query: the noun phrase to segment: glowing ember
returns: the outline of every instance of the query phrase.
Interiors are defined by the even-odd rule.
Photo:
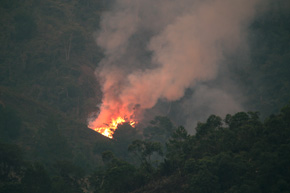
[[[127,121],[121,117],[117,117],[116,119],[112,119],[110,123],[108,124],[103,124],[106,125],[102,127],[90,128],[93,130],[109,138],[113,138],[113,135],[119,124],[121,124],[127,122],[133,127],[135,126],[136,122],[134,121]]]

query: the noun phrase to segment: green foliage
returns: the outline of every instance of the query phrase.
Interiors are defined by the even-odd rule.
[[[163,144],[165,144],[165,143],[171,135],[174,130],[174,126],[171,121],[168,117],[158,116],[156,116],[150,123],[151,125],[145,128],[144,127],[143,134],[146,139],[153,141],[158,141]]]
[[[0,144],[0,192],[7,193],[21,192],[26,193],[40,193],[38,192],[47,193],[60,193],[62,192],[69,193],[73,192],[78,193],[83,193],[82,189],[85,187],[84,178],[84,174],[81,168],[77,167],[72,163],[68,161],[59,161],[53,164],[53,169],[49,172],[43,164],[38,162],[33,164],[22,159],[22,153],[21,149],[17,146],[8,144]]]
[[[20,12],[14,17],[15,23],[15,31],[12,37],[13,37],[14,40],[19,41],[29,40],[35,35],[37,30],[37,26],[33,16],[28,13],[24,12]]]
[[[180,161],[184,159],[187,153],[186,141],[189,139],[189,135],[185,129],[185,128],[181,126],[177,128],[175,132],[173,132],[171,139],[170,138],[167,144],[166,143],[167,151],[166,157],[170,160],[175,162],[176,161],[178,165]]]
[[[21,182],[23,189],[23,193],[38,193],[40,192],[45,193],[49,193],[51,188],[51,183],[50,178],[47,172],[44,167],[44,166],[39,163],[34,163],[36,164],[30,165],[25,169],[25,172],[23,178],[22,177]]]
[[[102,154],[102,159],[105,164],[110,163],[115,159],[115,158],[114,154],[110,151],[104,151]]]
[[[79,167],[75,166],[72,162],[68,161],[57,161],[54,165],[54,169],[56,170],[56,174],[52,178],[52,188],[51,192],[59,193],[63,192],[67,193],[72,192],[78,193],[82,193],[82,187],[84,187],[85,186],[84,181],[84,174],[83,170]]]
[[[251,62],[247,63],[243,63],[241,67],[236,70],[236,77],[241,84],[245,86],[245,92],[249,99],[249,105],[251,109],[256,109],[265,115],[269,115],[273,113],[277,113],[282,106],[289,101],[290,95],[290,75],[289,77],[290,69],[289,67],[290,51],[289,43],[290,39],[290,20],[289,3],[284,0],[279,1],[270,1],[271,9],[268,10],[256,17],[249,29],[249,50]]]
[[[205,124],[199,123],[196,129],[196,136],[198,137],[202,137],[206,136],[206,135],[214,130],[218,130],[221,126],[222,125],[221,118],[217,116],[213,115],[211,115],[207,120],[207,122]]]
[[[113,151],[114,147],[114,142],[113,142],[110,140],[105,140],[107,141],[103,140],[105,141],[97,141],[95,144],[94,150],[93,150],[95,154],[99,154],[99,155],[103,153],[104,152],[109,151]]]
[[[166,160],[158,166],[158,174],[152,175],[147,186],[147,192],[173,192],[168,187],[174,186],[176,192],[215,192],[219,193],[256,192],[260,193],[275,192],[286,192],[289,190],[290,178],[289,158],[290,145],[289,104],[283,108],[279,114],[271,116],[261,123],[258,112],[240,112],[233,115],[227,115],[224,121],[219,117],[211,115],[205,123],[199,123],[196,128],[197,132],[196,135],[190,136],[183,127],[179,127],[172,135],[167,144]],[[151,186],[155,185],[154,179],[163,185],[155,191]],[[162,177],[168,180],[162,182]],[[174,181],[169,180],[174,178]]]
[[[8,140],[17,138],[19,134],[22,125],[22,121],[21,119],[13,109],[8,108],[4,107],[0,104],[0,139],[3,140]]]
[[[6,9],[11,9],[15,8],[18,4],[18,0],[1,0],[0,2],[0,6]]]
[[[16,181],[14,180],[18,178],[17,177],[21,176],[21,168],[23,164],[22,153],[21,149],[18,146],[14,145],[0,143],[0,180],[1,182],[5,182]]]
[[[88,192],[93,190],[97,192],[139,192],[148,188],[148,192],[224,192],[228,193],[247,192],[263,193],[270,192],[287,192],[290,188],[289,156],[290,148],[289,142],[290,114],[289,105],[285,106],[280,113],[269,117],[263,123],[259,118],[259,114],[255,112],[241,112],[234,115],[226,115],[224,122],[219,116],[211,115],[205,123],[199,123],[196,128],[196,135],[190,136],[183,127],[175,128],[167,117],[156,117],[147,128],[143,130],[144,138],[128,124],[120,125],[114,136],[114,140],[108,142],[84,126],[88,113],[96,110],[95,104],[101,102],[101,93],[99,84],[95,82],[94,70],[103,55],[96,45],[92,35],[98,27],[101,14],[111,4],[112,0],[75,0],[71,1],[53,0],[34,1],[0,0],[1,23],[0,48],[0,140],[21,145],[28,163],[24,164],[21,149],[14,145],[0,143],[0,169],[1,173],[0,192],[14,193],[23,192]],[[248,65],[236,69],[236,80],[245,86],[245,93],[249,98],[251,108],[260,110],[262,114],[276,112],[290,97],[289,62],[290,58],[289,41],[290,28],[289,3],[285,1],[273,1],[273,8],[256,18],[249,30],[251,61]],[[86,167],[88,163],[99,168],[90,177],[92,183],[86,182],[87,178],[79,166]],[[140,160],[142,164],[134,166],[118,158],[119,156],[133,163],[135,158]],[[166,144],[165,159],[161,162],[161,146]],[[135,157],[128,158],[128,147]],[[101,155],[102,151],[103,167],[94,163],[101,163]],[[38,160],[40,164],[28,162]],[[153,160],[161,163],[155,164]]]
[[[39,159],[46,160],[48,157],[50,161],[54,161],[64,159],[69,159],[72,155],[71,149],[68,146],[68,144],[65,138],[62,134],[59,128],[57,123],[57,119],[53,117],[51,117],[46,121],[46,125],[42,128],[40,129],[38,134],[40,137],[38,142],[37,143],[35,151],[35,156]]]
[[[150,171],[152,166],[151,166],[153,161],[151,158],[154,153],[155,153],[160,156],[164,155],[163,154],[161,144],[157,142],[145,141],[139,140],[135,140],[129,145],[128,150],[128,151],[134,154],[139,160],[142,166],[143,166],[148,170]],[[157,161],[156,159],[155,161]]]
[[[94,174],[91,175],[90,180],[92,185],[94,186],[95,192],[122,192],[129,192],[139,187],[144,184],[145,180],[144,174],[138,172],[134,166],[115,157],[112,152],[104,152],[102,156],[106,167],[96,170]]]
[[[233,115],[227,115],[223,122],[219,116],[211,115],[206,122],[197,124],[197,135],[189,135],[184,127],[178,127],[172,134],[166,144],[167,148],[166,157],[162,163],[154,165],[153,157],[154,153],[162,155],[161,143],[145,140],[135,140],[129,145],[128,149],[135,157],[139,159],[141,164],[135,166],[118,158],[110,150],[102,153],[103,166],[96,169],[94,173],[87,177],[81,168],[68,161],[58,161],[53,164],[53,172],[49,173],[42,164],[24,164],[18,147],[5,144],[1,144],[0,149],[1,182],[0,187],[1,192],[83,192],[84,190],[104,193],[109,192],[115,193],[136,192],[206,192],[227,193],[250,192],[264,193],[271,192],[283,193],[289,191],[290,178],[289,157],[290,145],[290,126],[289,121],[290,105],[286,105],[279,114],[270,116],[264,122],[260,121],[259,114],[255,112],[240,112]],[[57,125],[53,118],[47,121],[51,134],[58,135]]]
[[[218,181],[218,177],[212,174],[209,170],[205,169],[206,170],[201,170],[195,175],[192,178],[189,185],[190,188],[189,189],[190,192],[203,193],[214,193],[218,192],[219,186]]]
[[[133,141],[137,139],[140,139],[141,137],[140,133],[138,133],[137,129],[133,127],[128,123],[123,123],[125,124],[118,125],[118,127],[114,134],[113,135],[114,141],[114,145],[118,147],[118,151],[113,152],[118,156],[123,158],[124,159],[128,158],[128,147],[131,143]]]
[[[16,0],[8,1],[3,0],[0,4],[1,14],[1,20],[0,53],[0,83],[28,97],[49,105],[53,108],[70,116],[74,119],[82,119],[84,122],[89,112],[95,110],[95,105],[84,105],[90,100],[94,100],[94,104],[99,100],[96,94],[101,95],[98,83],[95,81],[94,70],[100,58],[100,52],[95,44],[91,34],[95,31],[100,13],[95,11],[91,6],[85,6],[80,10],[78,6],[79,1],[41,1],[37,2],[31,1],[20,1]],[[93,27],[90,22],[80,22],[75,12],[84,14],[95,19]],[[85,5],[100,6],[100,1],[86,1]],[[105,9],[105,4],[101,7],[93,7],[101,10]]]
[[[22,188],[22,187],[18,180],[20,178],[23,176],[22,168],[24,164],[22,156],[22,152],[20,148],[19,147],[15,145],[7,144],[0,143],[0,192],[7,193],[14,193],[21,192]]]

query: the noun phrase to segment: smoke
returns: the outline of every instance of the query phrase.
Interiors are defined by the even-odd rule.
[[[189,99],[184,99],[181,105],[182,110],[183,108],[183,113],[186,119],[183,124],[184,124],[186,128],[191,128],[199,122],[205,122],[209,115],[213,114],[218,115],[223,117],[227,114],[235,113],[239,111],[243,110],[243,108],[239,102],[237,102],[241,100],[236,99],[233,95],[226,91],[215,87],[213,88],[205,85],[201,85],[196,87],[193,94]],[[196,130],[188,130],[193,134]]]
[[[108,121],[117,114],[127,117],[137,116],[141,120],[144,110],[153,108],[160,100],[167,101],[174,101],[181,100],[180,110],[187,115],[194,113],[197,118],[205,116],[212,113],[223,114],[227,111],[234,111],[243,110],[239,100],[233,96],[227,87],[228,84],[219,84],[219,88],[202,85],[217,80],[226,66],[223,62],[226,56],[246,47],[247,27],[255,15],[257,6],[260,0],[145,0],[116,0],[110,11],[104,13],[101,20],[100,29],[96,35],[96,43],[102,48],[105,55],[95,72],[102,86],[103,99],[98,118],[90,122],[90,126],[98,126]],[[194,95],[182,101],[186,89],[194,89]],[[187,126],[192,118],[188,116]]]

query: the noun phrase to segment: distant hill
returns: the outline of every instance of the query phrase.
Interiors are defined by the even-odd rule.
[[[0,19],[1,23],[0,50],[0,101],[1,113],[6,116],[1,129],[1,141],[19,144],[24,151],[26,159],[50,163],[64,159],[71,160],[76,164],[81,165],[85,168],[93,168],[96,164],[100,164],[100,152],[94,154],[95,143],[108,142],[106,138],[86,127],[86,120],[89,113],[97,110],[96,106],[101,100],[102,96],[99,85],[95,78],[94,71],[102,54],[95,44],[93,34],[98,27],[99,18],[109,2],[99,1],[53,1],[49,0],[41,1],[28,0],[24,1],[0,1]],[[14,130],[9,127],[18,119],[19,123]]]

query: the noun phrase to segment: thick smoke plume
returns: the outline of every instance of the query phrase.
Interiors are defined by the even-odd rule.
[[[89,123],[90,127],[98,126],[110,121],[111,117],[118,114],[124,117],[137,116],[141,117],[144,110],[153,108],[159,100],[174,101],[181,99],[188,88],[196,89],[192,99],[197,99],[200,103],[207,102],[211,109],[220,108],[221,112],[226,110],[233,111],[241,109],[241,105],[231,96],[223,91],[206,86],[196,86],[216,79],[223,66],[224,56],[235,52],[242,47],[246,46],[246,31],[249,23],[254,17],[259,0],[116,0],[110,10],[103,14],[99,30],[96,35],[96,43],[103,49],[104,57],[96,70],[96,74],[102,86],[103,98],[98,117]],[[186,108],[194,108],[199,105],[192,100],[187,100],[182,104]],[[220,105],[221,102],[228,105]]]

